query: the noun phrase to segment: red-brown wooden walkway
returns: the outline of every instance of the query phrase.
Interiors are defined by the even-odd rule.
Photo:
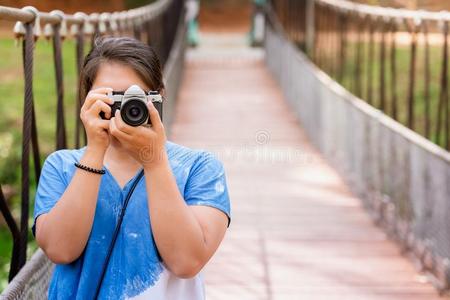
[[[439,299],[437,292],[427,280],[415,270],[411,261],[401,255],[398,247],[386,237],[382,230],[374,226],[359,200],[352,195],[340,176],[328,164],[311,144],[284,100],[279,88],[265,66],[262,53],[246,48],[244,37],[223,35],[221,39],[203,36],[204,45],[189,53],[174,124],[170,139],[184,145],[212,150],[224,162],[232,206],[232,221],[222,245],[203,272],[208,300],[233,299],[408,299]]]

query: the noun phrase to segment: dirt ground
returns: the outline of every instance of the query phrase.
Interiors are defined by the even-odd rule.
[[[250,27],[250,20],[253,8],[251,0],[226,0],[218,1],[220,0],[213,1],[201,1],[201,7],[199,19],[200,25],[200,29],[205,32],[241,32],[248,31]]]

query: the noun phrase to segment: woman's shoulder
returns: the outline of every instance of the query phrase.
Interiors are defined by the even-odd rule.
[[[46,163],[50,163],[58,165],[63,165],[67,163],[72,163],[77,161],[80,159],[84,152],[86,147],[85,146],[77,149],[63,149],[57,150],[49,154],[46,159]]]
[[[218,159],[212,151],[201,148],[194,148],[179,144],[171,141],[166,141],[166,149],[168,153],[170,160],[178,160],[182,159],[184,160],[188,160],[193,163],[197,163],[202,161],[217,160],[218,162]]]
[[[220,174],[224,172],[224,168],[223,164],[217,155],[213,151],[200,148],[193,148],[168,141],[166,145],[168,151],[168,155],[170,163],[173,167],[181,167],[185,171],[189,170],[189,176],[199,172],[205,172],[209,171],[213,173],[217,173]]]

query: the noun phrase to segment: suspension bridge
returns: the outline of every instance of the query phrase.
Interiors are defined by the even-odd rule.
[[[51,36],[56,54],[66,27],[76,41],[77,65],[81,63],[85,46],[97,35],[131,35],[154,46],[162,58],[168,94],[164,114],[169,140],[191,147],[211,150],[225,165],[232,209],[232,221],[220,248],[203,270],[208,299],[448,299],[450,276],[450,178],[448,80],[448,25],[450,14],[373,7],[340,0],[291,0],[255,1],[253,39],[257,30],[264,32],[263,40],[252,40],[262,47],[250,47],[244,33],[220,34],[204,33],[198,48],[187,48],[187,25],[181,0],[160,0],[143,8],[111,14],[65,15],[0,7],[0,19],[16,21],[15,33],[22,39],[25,89],[24,97],[21,214],[19,224],[13,217],[4,195],[0,193],[0,209],[14,239],[9,285],[1,295],[2,299],[44,299],[53,266],[40,249],[27,261],[30,152],[36,179],[40,171],[40,155],[32,86],[33,45],[37,24],[53,29]],[[58,115],[55,148],[80,147],[84,139],[79,120],[74,133],[65,131],[63,90],[55,100]],[[75,145],[67,145],[68,134],[75,134]],[[61,81],[65,74],[56,68],[56,78]],[[439,59],[438,67],[433,66],[432,58]],[[60,55],[55,54],[55,65],[59,65]]]

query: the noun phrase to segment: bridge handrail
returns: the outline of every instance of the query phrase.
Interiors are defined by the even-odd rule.
[[[37,12],[37,15],[31,11],[26,9],[22,9],[4,6],[0,6],[0,20],[11,21],[18,21],[26,23],[32,22],[38,17],[42,25],[45,24],[50,24],[54,25],[59,24],[64,20],[69,25],[80,25],[88,23],[92,23],[95,24],[104,22],[107,23],[122,22],[125,27],[130,26],[134,22],[143,22],[148,21],[162,13],[170,4],[172,0],[159,0],[157,1],[142,7],[117,12],[91,13],[87,18],[83,18],[83,15],[79,14],[63,14],[63,18],[47,12]]]
[[[377,6],[358,3],[345,0],[315,0],[317,3],[332,6],[346,13],[355,13],[364,16],[369,16],[374,18],[393,19],[397,19],[400,21],[407,19],[411,19],[418,22],[423,21],[450,21],[450,12],[446,11],[438,11],[440,12],[424,10],[413,10],[401,8],[396,8]]]

